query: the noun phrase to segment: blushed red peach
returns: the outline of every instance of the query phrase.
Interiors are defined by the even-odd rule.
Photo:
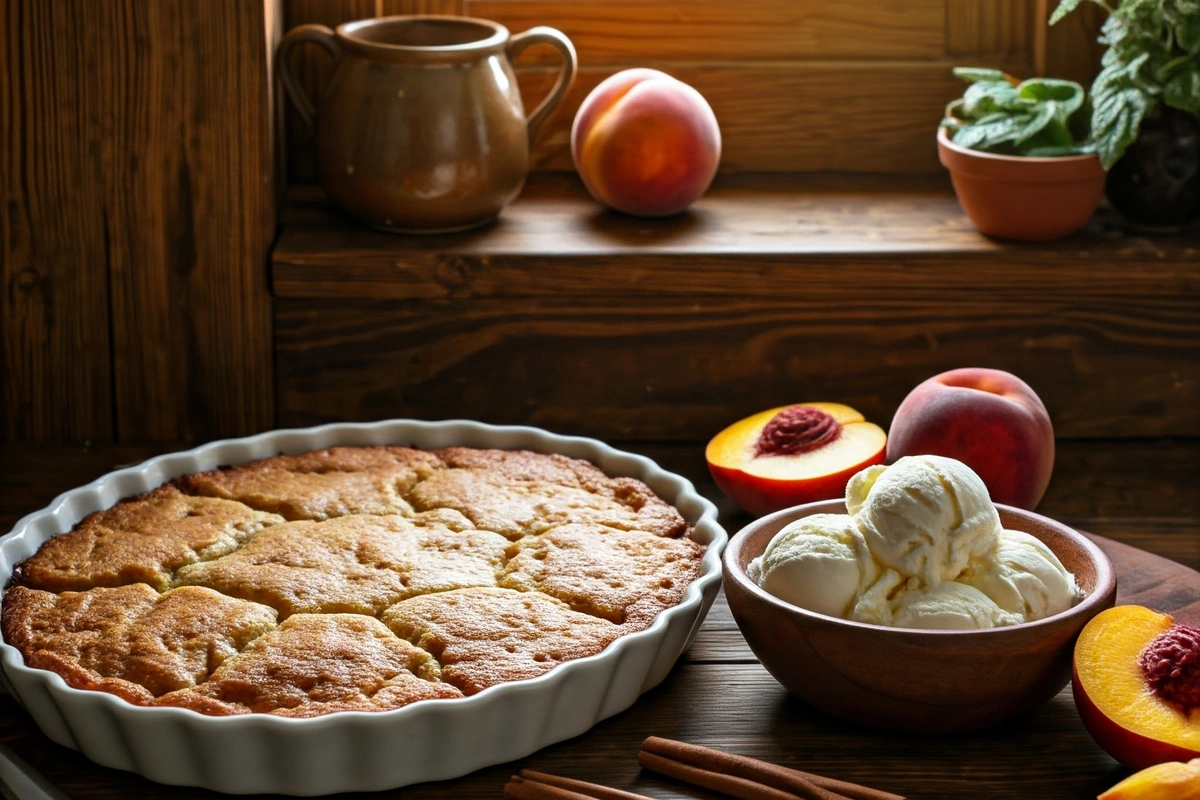
[[[1084,627],[1074,647],[1072,689],[1081,720],[1098,744],[1124,766],[1137,770],[1164,763],[1200,758],[1200,628],[1176,623],[1172,617],[1138,605],[1121,605],[1101,612]]]
[[[599,84],[582,103],[573,123],[571,138],[572,155],[576,169],[590,193],[601,202],[623,212],[644,216],[664,216],[683,211],[706,191],[716,174],[721,154],[721,136],[716,118],[706,99],[692,87],[660,71],[638,67],[614,74]]]
[[[923,382],[911,391],[898,408],[888,431],[887,462],[911,455],[938,455],[954,458],[968,465],[986,484],[992,501],[1033,510],[1047,489],[1054,466],[1055,440],[1050,418],[1043,403],[1031,387],[1012,373],[990,368],[963,368],[941,373]]]

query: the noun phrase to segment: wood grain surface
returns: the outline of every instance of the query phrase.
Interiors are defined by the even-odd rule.
[[[1107,13],[1097,5],[1089,2],[1081,3],[1077,9],[1054,26],[1040,24],[1040,20],[1047,20],[1058,4],[1058,0],[1036,0],[1035,14],[1035,30],[1034,59],[1037,74],[1077,81],[1088,88],[1098,72],[1104,48],[1098,41],[1098,35]]]
[[[1149,240],[1124,236],[1102,224],[1081,236],[1043,247],[1005,246],[975,234],[944,187],[871,193],[846,183],[717,188],[684,217],[644,221],[602,211],[565,182],[533,185],[493,229],[457,238],[392,237],[351,227],[319,200],[297,203],[275,251],[278,420],[286,425],[342,419],[471,417],[496,422],[521,422],[612,439],[705,440],[737,418],[784,403],[828,398],[847,402],[884,424],[910,388],[937,372],[967,364],[1005,369],[1022,376],[1043,397],[1060,437],[1200,436],[1200,237]]]
[[[829,171],[927,173],[940,171],[929,138],[946,102],[962,93],[962,84],[950,76],[952,65],[999,66],[1024,77],[1035,69],[1035,0],[913,0],[903,3],[878,3],[873,0],[757,0],[753,4],[721,0],[608,0],[604,2],[532,0],[286,0],[287,27],[311,21],[332,27],[353,19],[399,13],[459,13],[501,21],[515,33],[536,25],[552,25],[568,33],[578,48],[581,69],[571,94],[539,133],[531,158],[533,169],[571,171],[567,134],[579,102],[600,80],[622,69],[642,66],[662,69],[696,87],[714,107],[723,133],[722,170]],[[529,109],[553,79],[550,52],[535,47],[519,62],[519,81]],[[289,177],[293,184],[315,181],[312,141],[288,112]],[[332,67],[326,54],[315,47],[298,55],[311,96],[318,97]],[[1057,49],[1088,47],[1075,41],[1094,37],[1094,30],[1074,25],[1055,34]]]
[[[106,9],[89,2],[40,3],[11,0],[0,4],[0,248],[0,424],[0,439],[34,441],[108,439],[114,436],[107,241],[109,223],[105,208],[94,200],[103,193],[104,176],[95,157],[103,142],[93,121],[105,114],[104,76],[89,67],[107,43],[91,34],[111,22]]]
[[[980,57],[1027,58],[1033,50],[1036,0],[946,0],[946,51],[948,55],[971,59]]]
[[[648,60],[643,66],[658,67],[697,89],[712,107],[722,133],[721,171],[731,172],[757,171],[887,173],[915,174],[940,172],[933,138],[947,102],[961,95],[965,85],[950,73],[957,60],[930,61],[830,61],[759,63],[750,62],[662,64]],[[531,169],[572,171],[569,136],[575,112],[589,91],[616,70],[582,64],[569,93],[539,131],[532,155]],[[556,74],[548,68],[532,67],[519,71],[518,76],[526,107],[546,93]],[[1030,73],[1030,66],[990,60],[985,65],[1003,68],[1015,74]]]
[[[467,11],[472,16],[495,20],[516,33],[537,25],[550,25],[568,35],[577,49],[581,65],[592,67],[622,67],[643,62],[706,62],[852,59],[881,60],[940,58],[946,51],[946,0],[913,0],[903,3],[872,3],[869,10],[862,0],[756,0],[752,3],[739,3],[728,0],[604,0],[600,2],[560,2],[556,0],[468,0]],[[541,61],[531,50],[529,61]]]
[[[122,11],[125,21],[111,35],[132,40],[139,30],[151,31],[140,48],[117,47],[105,62],[112,70],[105,143],[113,160],[130,168],[121,178],[113,173],[104,193],[111,292],[117,437],[132,440],[168,440],[244,434],[263,429],[272,420],[271,351],[271,302],[265,272],[275,228],[273,98],[267,70],[272,22],[264,13],[267,5],[231,1],[166,4],[131,2]]]
[[[956,281],[965,261],[1040,266],[1048,283],[1058,281],[1062,270],[1095,263],[1094,273],[1134,270],[1129,284],[1166,282],[1166,287],[1146,287],[1145,292],[1193,292],[1200,258],[1200,231],[1172,236],[1141,236],[1123,231],[1103,208],[1081,234],[1051,242],[1028,244],[1004,242],[980,235],[961,211],[946,177],[754,174],[719,177],[709,192],[683,213],[664,218],[642,218],[609,211],[590,197],[574,176],[532,175],[524,190],[492,226],[452,235],[409,236],[381,233],[350,222],[315,186],[292,189],[283,217],[283,230],[273,253],[273,287],[278,297],[400,297],[413,298],[556,295],[581,276],[560,278],[545,266],[586,257],[617,262],[589,286],[586,293],[618,291],[635,263],[641,280],[632,288],[676,293],[727,293],[740,284],[742,291],[770,296],[793,269],[764,274],[762,282],[730,284],[729,277],[671,263],[672,259],[723,257],[732,262],[802,259],[851,260],[876,255],[895,260],[945,259],[945,279]],[[533,275],[523,277],[505,259],[518,256],[536,264]],[[1082,280],[1084,273],[1069,273],[1062,281]]]
[[[988,731],[951,737],[903,737],[875,732],[828,718],[788,695],[753,658],[720,595],[692,646],[663,684],[643,696],[633,707],[576,738],[545,749],[519,761],[488,768],[459,779],[357,797],[495,799],[510,775],[523,767],[625,788],[656,798],[720,797],[638,770],[638,745],[649,734],[681,739],[907,795],[914,800],[961,800],[966,797],[1002,800],[1078,800],[1096,795],[1126,774],[1094,743],[1080,722],[1067,689],[1027,717]],[[1175,613],[1178,619],[1200,624],[1200,574],[1162,556],[1190,552],[1199,567],[1200,509],[1193,489],[1200,448],[1195,441],[1063,443],[1055,478],[1040,511],[1068,522],[1058,511],[1084,515],[1092,530],[1102,523],[1109,537],[1097,540],[1119,569],[1119,603],[1135,602]],[[133,775],[96,766],[77,752],[49,743],[10,698],[0,696],[0,739],[55,782],[74,800],[129,798],[203,800],[221,796],[202,790],[157,785]],[[163,447],[36,448],[9,444],[0,447],[0,528],[55,494],[122,464],[165,451]],[[747,521],[721,497],[704,471],[701,444],[684,445],[625,445],[692,479],[700,491],[718,503],[723,524],[732,533]],[[1121,543],[1134,530],[1134,539],[1159,555]],[[1159,475],[1149,471],[1158,460],[1168,465]]]
[[[269,424],[272,413],[270,306],[266,270],[275,221],[274,114],[268,68],[275,3],[215,0],[165,4],[119,0],[7,0],[0,7],[0,181],[5,210],[0,215],[0,317],[3,321],[0,437],[44,441],[204,437],[247,432]]]

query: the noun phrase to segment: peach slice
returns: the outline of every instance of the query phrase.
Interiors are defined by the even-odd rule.
[[[845,405],[819,402],[779,407],[750,416],[722,430],[706,446],[706,460],[716,485],[742,510],[757,516],[802,503],[843,497],[849,478],[867,466],[883,463],[887,436],[880,426],[865,421],[861,413]]]
[[[1168,762],[1151,766],[1128,777],[1099,796],[1097,800],[1200,800],[1200,759],[1194,759],[1187,763]]]
[[[1200,757],[1200,628],[1175,624],[1172,617],[1135,604],[1113,607],[1094,617],[1081,632],[1074,649],[1072,686],[1074,700],[1084,724],[1098,744],[1124,766],[1137,770],[1168,762],[1181,762]]]

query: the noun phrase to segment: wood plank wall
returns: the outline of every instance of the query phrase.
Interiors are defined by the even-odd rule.
[[[556,26],[572,39],[579,54],[580,72],[563,106],[542,126],[532,159],[535,170],[570,170],[569,129],[579,103],[597,83],[618,70],[634,66],[657,67],[695,86],[710,102],[722,126],[723,171],[844,171],[882,173],[938,173],[932,131],[946,102],[961,93],[962,86],[949,72],[955,64],[998,66],[1025,78],[1043,64],[1061,74],[1088,75],[1097,18],[1083,15],[1045,35],[1046,0],[754,0],[572,0],[292,0],[287,4],[288,26],[314,21],[330,26],[365,16],[424,12],[459,13],[500,21],[515,33],[536,25]],[[556,75],[550,48],[532,48],[520,61],[518,73],[528,108],[544,94]],[[313,182],[312,148],[303,135],[291,129],[289,168],[292,182]],[[304,66],[313,93],[330,67],[327,55],[311,47]]]
[[[283,22],[278,0],[184,0],[168,3],[133,0],[0,0],[0,259],[2,328],[0,438],[13,441],[160,440],[203,439],[262,430],[273,422],[271,311],[267,264],[275,227],[276,152],[270,60]]]
[[[1047,0],[668,0],[187,0],[169,4],[139,0],[0,0],[0,399],[0,441],[202,440],[260,430],[274,424],[271,304],[266,263],[275,228],[275,167],[272,55],[282,28],[309,21],[332,25],[355,18],[410,13],[468,14],[499,19],[516,32],[538,23],[567,31],[579,48],[582,71],[565,105],[542,129],[534,161],[543,170],[569,170],[567,134],[577,103],[600,79],[624,67],[649,64],[680,76],[707,94],[724,126],[726,170],[936,172],[931,130],[944,102],[960,90],[948,73],[954,63],[995,64],[1025,75],[1039,69],[1083,78],[1095,62],[1094,19],[1085,15],[1049,32],[1042,30]],[[534,48],[520,65],[522,86],[530,101],[545,91],[554,67]],[[288,125],[290,181],[311,177],[311,156],[294,125]],[[314,91],[329,66],[320,52],[303,54]]]

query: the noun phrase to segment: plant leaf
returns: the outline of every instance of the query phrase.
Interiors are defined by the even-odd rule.
[[[1200,63],[1191,63],[1187,68],[1180,71],[1165,84],[1163,91],[1163,101],[1170,106],[1191,113],[1200,114]]]
[[[1136,79],[1143,65],[1149,60],[1151,52],[1142,52],[1124,65],[1122,72],[1131,79]]]
[[[1075,10],[1083,0],[1061,0],[1061,1],[1049,19],[1049,24],[1053,25]]]
[[[1195,3],[1193,8],[1184,9],[1181,2],[1180,13],[1181,17],[1175,28],[1175,34],[1178,45],[1185,51],[1195,55],[1200,49],[1200,3]]]
[[[985,118],[959,130],[953,137],[954,143],[970,149],[986,151],[1014,141],[1024,120],[1013,116],[997,114]]]
[[[1014,143],[1019,147],[1043,132],[1051,122],[1055,120],[1059,110],[1055,100],[1047,100],[1039,106],[1034,115],[1018,131]]]
[[[1007,81],[1009,76],[1001,70],[985,68],[965,67],[954,67],[952,73],[957,77],[972,84],[983,81],[992,82]]]
[[[978,119],[988,114],[1005,110],[1020,110],[1025,105],[1033,105],[1022,103],[1015,88],[1005,81],[982,81],[974,83],[964,92],[962,113],[968,118]]]
[[[1017,89],[1018,96],[1022,98],[1043,101],[1050,100],[1056,102],[1059,115],[1064,122],[1082,106],[1086,95],[1082,85],[1072,81],[1046,78],[1035,78],[1024,81]]]
[[[1142,120],[1153,105],[1155,99],[1140,86],[1134,83],[1123,70],[1109,67],[1100,73],[1093,88],[1092,140],[1105,169],[1110,169],[1136,137]]]

